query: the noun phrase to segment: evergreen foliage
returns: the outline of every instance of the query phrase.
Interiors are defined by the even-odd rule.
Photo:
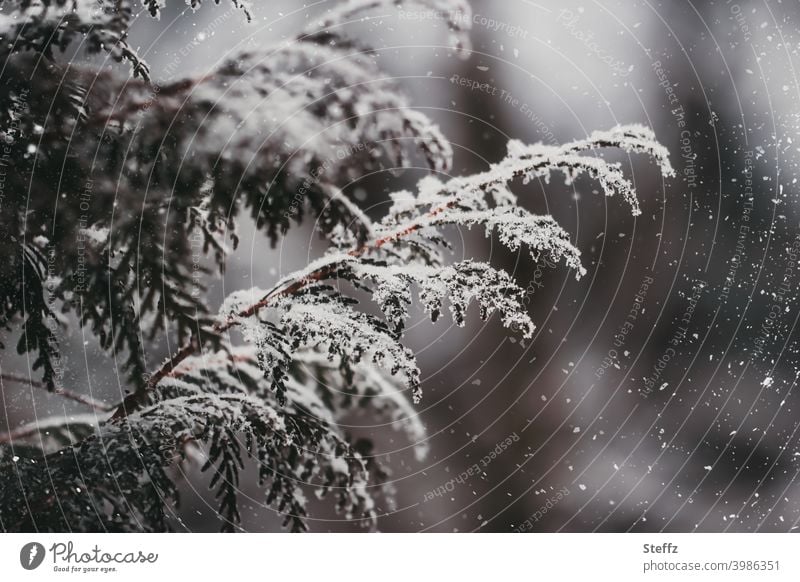
[[[414,6],[449,14],[470,14],[463,0],[344,0],[284,46],[239,52],[210,75],[155,84],[148,66],[126,41],[139,5],[129,0],[5,0],[1,2],[0,142],[7,144],[0,244],[0,324],[18,337],[17,351],[31,354],[43,388],[93,406],[93,414],[40,420],[0,436],[0,528],[9,531],[162,531],[179,527],[177,478],[184,463],[198,462],[210,475],[223,530],[236,530],[241,521],[238,499],[240,473],[247,463],[255,463],[267,503],[285,516],[285,526],[294,532],[307,529],[308,491],[333,500],[344,517],[376,528],[388,468],[381,465],[366,441],[354,441],[340,425],[354,409],[365,409],[404,431],[420,459],[426,454],[425,430],[411,405],[423,397],[415,355],[402,342],[409,307],[416,299],[435,322],[447,309],[460,327],[473,301],[484,319],[496,313],[503,324],[529,339],[535,328],[523,305],[523,290],[506,271],[475,260],[448,263],[447,227],[481,227],[513,251],[524,249],[535,260],[561,261],[579,277],[585,273],[578,250],[552,217],[534,215],[518,204],[510,183],[548,178],[558,171],[570,182],[582,174],[598,181],[607,195],[619,195],[639,214],[637,195],[619,165],[590,154],[606,147],[653,156],[666,176],[673,174],[665,150],[642,125],[617,127],[562,146],[510,142],[507,155],[483,173],[441,181],[452,163],[452,148],[437,127],[408,103],[393,81],[379,74],[374,55],[346,35],[346,24],[378,8]],[[303,270],[284,277],[272,289],[234,291],[215,314],[194,286],[191,237],[199,232],[207,254],[222,271],[227,253],[237,245],[236,224],[246,212],[273,245],[293,223],[311,213],[330,250]],[[61,385],[57,332],[70,317],[93,333],[109,357],[122,356],[131,395],[113,405],[100,404]],[[425,160],[432,173],[413,191],[394,192],[386,217],[374,222],[341,189],[349,180],[387,165],[407,166],[416,158]],[[144,358],[143,343],[168,336],[182,346],[153,371]],[[124,65],[88,66],[65,62],[62,52],[76,48],[108,55]],[[465,17],[449,21],[454,50],[467,50]],[[371,315],[356,298],[367,292],[383,316]],[[144,0],[145,12],[158,17],[164,1]],[[244,2],[233,1],[248,20],[255,11]],[[235,345],[230,331],[241,330],[245,345]]]

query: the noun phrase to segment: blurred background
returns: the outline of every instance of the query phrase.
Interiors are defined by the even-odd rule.
[[[798,215],[798,56],[799,4],[762,0],[582,1],[472,0],[472,47],[464,59],[449,49],[446,21],[434,12],[384,10],[367,22],[353,23],[353,36],[374,45],[381,66],[411,98],[411,103],[438,123],[455,148],[454,176],[478,172],[503,158],[509,139],[557,144],[626,122],[648,125],[669,150],[678,177],[665,180],[647,157],[602,153],[620,162],[637,187],[643,214],[634,218],[623,200],[603,197],[598,184],[584,178],[567,187],[561,178],[514,187],[525,207],[555,216],[582,251],[588,274],[578,281],[561,266],[532,265],[525,254],[513,255],[477,231],[451,231],[455,259],[475,256],[512,271],[528,289],[529,307],[538,329],[533,341],[524,342],[493,319],[483,323],[473,312],[464,330],[445,319],[433,325],[418,312],[406,342],[419,356],[425,393],[418,411],[428,431],[430,456],[417,462],[403,434],[364,415],[352,418],[351,433],[372,438],[392,473],[396,504],[382,504],[381,531],[791,531],[800,525],[800,427],[798,376]],[[140,16],[132,36],[160,83],[210,71],[242,48],[282,43],[336,1],[318,2],[309,8],[288,0],[256,4],[251,25],[231,6],[208,3],[194,15],[181,3],[171,3],[159,22]],[[231,290],[268,285],[325,251],[310,223],[293,229],[277,249],[247,224],[223,280],[211,283],[215,305]],[[67,343],[65,385],[87,386],[95,397],[117,401],[121,388],[115,366],[76,328]],[[346,191],[376,218],[385,213],[389,192],[412,187],[424,172],[388,170],[351,183]],[[5,382],[3,430],[46,414],[78,411],[67,402]],[[219,527],[204,476],[193,475],[186,481],[176,530],[216,531]],[[281,518],[262,505],[263,495],[245,475],[243,525],[249,531],[279,531]],[[321,502],[309,523],[312,531],[359,531]],[[3,351],[3,370],[28,374],[29,361]],[[147,357],[160,362],[166,346],[152,345]]]

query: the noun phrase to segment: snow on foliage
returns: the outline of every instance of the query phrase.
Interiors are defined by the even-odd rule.
[[[28,160],[14,143],[17,166],[9,170],[7,197],[0,211],[8,236],[0,240],[0,325],[24,322],[19,352],[36,352],[34,368],[43,370],[43,387],[56,392],[59,314],[73,312],[110,355],[123,355],[131,392],[107,414],[49,419],[0,437],[0,525],[10,531],[160,531],[184,528],[173,507],[178,501],[173,468],[198,459],[210,478],[224,531],[240,528],[239,475],[248,462],[256,464],[267,504],[285,517],[285,526],[296,532],[307,528],[308,489],[321,498],[332,497],[342,516],[375,528],[384,502],[391,508],[390,471],[368,437],[347,429],[353,414],[368,414],[404,432],[418,460],[427,453],[425,425],[412,404],[422,400],[421,373],[413,352],[401,342],[415,300],[435,323],[447,309],[457,326],[464,326],[471,308],[529,339],[536,329],[524,306],[524,292],[510,273],[482,261],[448,262],[449,229],[480,227],[512,251],[526,250],[533,261],[561,261],[579,277],[586,272],[570,236],[551,216],[535,215],[520,205],[512,185],[563,174],[568,183],[583,175],[598,182],[606,195],[619,195],[639,215],[638,197],[620,164],[605,161],[594,150],[612,148],[653,157],[665,175],[673,174],[666,153],[650,130],[638,125],[616,127],[561,146],[510,142],[507,155],[484,172],[443,181],[431,174],[413,191],[392,192],[388,214],[373,222],[348,195],[344,185],[389,163],[402,167],[421,156],[435,175],[450,169],[453,149],[435,124],[410,106],[393,82],[380,74],[373,54],[346,36],[347,25],[387,8],[437,11],[448,24],[455,50],[466,52],[470,8],[465,0],[351,0],[337,3],[289,43],[276,48],[243,51],[206,75],[153,86],[148,67],[126,43],[134,2],[101,0],[3,2],[2,35],[19,41],[0,46],[9,81],[0,86],[0,125],[40,136],[42,156]],[[220,269],[237,238],[234,227],[245,210],[273,245],[289,225],[311,212],[330,244],[329,251],[303,269],[280,279],[272,288],[233,292],[214,315],[199,289],[192,238],[198,235]],[[90,51],[103,50],[130,64],[132,74],[59,62],[56,54],[81,37]],[[182,346],[152,371],[143,358],[142,339],[174,340]],[[147,0],[144,9],[158,17],[164,2]],[[365,293],[376,303],[376,316],[359,303]],[[17,106],[22,95],[33,95],[24,112]],[[253,8],[234,0],[249,18]],[[14,194],[37,190],[37,198]]]

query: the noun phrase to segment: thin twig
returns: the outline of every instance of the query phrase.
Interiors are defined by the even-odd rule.
[[[23,440],[38,433],[47,434],[47,431],[57,431],[63,429],[71,432],[70,426],[74,426],[79,424],[94,425],[97,420],[97,416],[91,413],[86,413],[78,417],[74,416],[62,417],[57,416],[40,419],[38,421],[30,423],[4,433],[0,433],[0,444],[7,444],[17,440]]]
[[[77,393],[63,388],[57,389],[53,391],[49,391],[45,385],[41,383],[19,375],[0,373],[0,379],[3,381],[13,382],[30,386],[47,391],[52,394],[60,395],[66,398],[83,404],[101,412],[108,412],[113,408],[112,406],[94,399],[89,396]]]
[[[29,424],[14,430],[3,433],[0,433],[0,444],[7,444],[17,440],[22,440],[38,432],[38,427],[32,424]]]

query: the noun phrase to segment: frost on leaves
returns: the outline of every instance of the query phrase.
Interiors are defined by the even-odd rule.
[[[374,282],[373,298],[379,305],[395,334],[400,334],[409,315],[407,307],[412,303],[412,284],[419,285],[419,298],[434,323],[441,316],[444,301],[449,298],[451,315],[458,326],[463,327],[468,306],[475,299],[479,304],[481,318],[485,320],[496,311],[500,313],[504,326],[522,330],[524,337],[530,338],[535,328],[522,304],[524,292],[505,271],[495,269],[489,265],[468,260],[441,268],[422,265],[406,266],[354,261],[346,266],[348,278],[363,282]],[[339,271],[343,276],[344,267]]]
[[[429,118],[411,108],[396,84],[379,71],[376,56],[347,37],[347,24],[382,8],[426,7],[440,9],[462,6],[462,0],[356,0],[328,10],[320,27],[312,25],[287,44],[239,52],[202,76],[151,83],[147,66],[124,41],[140,5],[130,0],[4,0],[0,5],[0,52],[4,64],[0,95],[0,139],[9,145],[15,163],[4,177],[8,196],[0,211],[6,235],[0,242],[0,307],[0,326],[22,316],[28,320],[17,350],[35,353],[35,365],[52,391],[56,386],[54,360],[59,356],[57,312],[71,313],[98,337],[104,350],[124,357],[129,382],[139,389],[147,372],[141,338],[156,340],[174,330],[182,343],[200,328],[207,338],[214,323],[197,277],[207,269],[193,260],[192,236],[197,230],[221,270],[228,247],[237,245],[236,222],[247,212],[274,245],[287,227],[313,212],[323,234],[333,239],[369,240],[373,233],[370,220],[341,188],[353,179],[389,163],[403,166],[416,155],[435,171],[448,170],[452,155],[451,146]],[[91,50],[105,50],[130,62],[136,79],[112,66],[89,67],[76,58],[61,63],[58,52],[80,43]],[[44,232],[55,232],[48,251],[57,250],[59,260],[52,261],[31,242]],[[48,306],[41,274],[50,271],[56,279],[50,293],[58,310]],[[18,135],[36,136],[40,154],[31,157]],[[164,2],[145,2],[146,10],[157,17]],[[233,2],[247,12],[246,3]]]
[[[237,530],[246,520],[238,501],[242,468],[255,464],[267,504],[280,513],[291,531],[304,531],[309,510],[307,491],[332,499],[343,516],[374,528],[383,506],[392,507],[389,471],[369,439],[344,427],[353,414],[370,414],[404,432],[418,460],[427,453],[425,425],[413,405],[422,399],[421,374],[414,354],[402,341],[415,300],[435,323],[448,310],[456,326],[464,326],[471,309],[530,339],[536,329],[524,306],[524,292],[510,273],[482,261],[449,261],[449,230],[478,227],[512,251],[524,251],[534,260],[562,261],[579,278],[586,272],[569,234],[550,216],[534,215],[519,203],[514,185],[561,174],[569,184],[582,175],[598,182],[606,195],[621,195],[635,216],[641,212],[636,194],[620,163],[608,162],[594,150],[610,148],[653,157],[665,175],[673,174],[666,152],[649,129],[636,125],[616,127],[561,146],[509,142],[507,155],[482,173],[443,180],[431,174],[413,191],[394,192],[387,215],[374,221],[348,196],[346,184],[389,163],[403,168],[420,156],[435,175],[450,169],[453,149],[437,127],[408,103],[393,83],[379,73],[375,55],[345,36],[346,25],[384,8],[436,10],[447,20],[455,49],[466,50],[470,9],[465,0],[351,0],[335,3],[290,43],[271,50],[244,51],[203,77],[176,80],[154,89],[147,66],[126,43],[134,2],[85,0],[2,1],[0,32],[18,40],[0,47],[8,80],[0,86],[0,140],[12,120],[24,135],[38,135],[42,155],[27,156],[12,142],[17,165],[8,169],[7,197],[0,211],[7,236],[0,238],[0,325],[22,324],[19,352],[36,352],[34,369],[42,369],[44,387],[56,390],[57,328],[70,310],[110,355],[123,355],[131,392],[109,415],[94,403],[98,414],[47,419],[0,436],[0,526],[10,531],[160,531],[185,528],[173,506],[178,504],[176,469],[188,463],[207,473],[224,531]],[[232,292],[215,316],[202,296],[191,238],[198,237],[221,271],[243,212],[247,212],[273,245],[289,225],[311,211],[329,243],[328,253],[267,289]],[[99,69],[57,62],[57,52],[78,38],[131,64],[135,79],[112,68]],[[140,340],[165,339],[169,331],[184,345],[150,374]],[[147,0],[144,8],[157,17],[165,2]],[[376,304],[372,311],[360,301],[366,296]],[[249,5],[233,0],[250,18]]]

